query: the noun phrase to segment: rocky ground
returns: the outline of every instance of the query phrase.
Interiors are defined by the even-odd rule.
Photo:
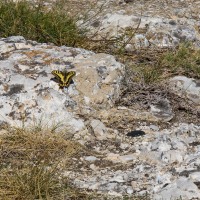
[[[65,134],[65,138],[77,141],[86,147],[87,153],[78,157],[74,156],[71,169],[66,170],[64,174],[76,187],[99,193],[112,195],[114,199],[126,195],[147,196],[151,199],[200,199],[200,83],[198,78],[176,74],[157,83],[148,85],[135,81],[135,72],[127,69],[130,63],[121,64],[111,55],[63,46],[58,47],[26,40],[19,36],[0,39],[0,122],[1,128],[6,124],[18,125],[22,122],[29,125],[41,118],[50,125],[61,122],[62,126],[60,130],[64,127],[72,132]],[[141,48],[155,46],[159,48],[170,47],[183,41],[189,41],[193,43],[196,49],[200,47],[200,38],[199,33],[200,1],[141,1],[122,0],[104,2],[102,11],[94,21],[90,20],[83,25],[91,28],[91,34],[98,30],[100,34],[95,38],[102,37],[108,33],[108,37],[120,35],[119,27],[125,29],[129,27],[139,30],[126,45],[127,52],[132,53]],[[72,71],[76,71],[76,75],[69,87],[60,90],[58,85],[53,79],[51,71],[56,69]],[[95,14],[97,7],[88,14]]]
[[[127,1],[121,0],[117,1],[98,1],[97,5],[97,10],[93,11],[93,9],[90,13],[92,20],[88,20],[88,23],[84,24],[87,28],[88,26],[94,35],[98,31],[97,38],[121,37],[122,30],[137,30],[137,31],[133,38],[127,38],[128,42],[126,49],[128,51],[133,51],[137,47],[145,46],[154,45],[161,47],[166,47],[173,46],[181,41],[191,41],[195,43],[195,45],[199,46],[199,17],[200,13],[199,8],[199,1],[193,0],[195,1],[156,1],[152,0],[136,1]],[[98,17],[94,17],[98,11]]]

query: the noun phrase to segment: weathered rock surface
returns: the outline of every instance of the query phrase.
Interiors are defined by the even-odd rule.
[[[163,2],[163,1],[152,0],[148,1],[144,0],[138,1],[133,1],[129,0],[125,1],[114,1],[110,0],[105,2],[103,1],[98,1],[99,7],[101,2],[103,6],[103,11],[99,13],[98,18],[94,17],[92,21],[91,19],[87,24],[94,33],[98,30],[99,36],[108,36],[117,37],[122,34],[123,30],[130,29],[134,30],[137,29],[136,33],[132,39],[129,42],[126,47],[127,51],[132,51],[136,48],[144,47],[152,45],[152,44],[161,47],[168,47],[176,45],[180,42],[189,41],[193,43],[198,47],[200,47],[200,40],[199,29],[200,25],[199,21],[200,9],[199,11],[200,4],[198,0],[186,1],[188,0],[178,1],[172,0]],[[93,12],[91,12],[91,16],[95,16]],[[126,37],[125,40],[129,40]]]
[[[200,127],[193,124],[178,124],[180,125],[175,125],[170,129],[165,129],[151,133],[141,137],[132,138],[118,134],[113,145],[107,146],[108,139],[96,142],[95,146],[97,151],[100,152],[105,153],[105,157],[99,157],[99,162],[93,162],[94,165],[92,169],[87,172],[83,169],[78,170],[75,175],[74,172],[69,172],[68,176],[72,178],[77,186],[81,188],[90,189],[95,185],[95,190],[103,192],[108,192],[122,194],[143,194],[146,192],[151,194],[152,199],[175,199],[181,197],[184,199],[198,199],[200,193],[199,184],[199,171],[198,167],[200,162],[199,158],[200,136],[199,138]],[[141,126],[145,132],[148,128],[148,126]],[[88,162],[84,162],[84,165],[90,165],[91,161],[89,160]],[[91,145],[91,141],[86,144]],[[114,169],[116,165],[118,169]],[[120,141],[118,145],[117,141]]]
[[[185,77],[186,76],[176,76],[169,80],[172,91],[176,94],[182,97],[188,98],[193,103],[197,105],[198,106],[200,106],[200,82],[197,80]]]
[[[200,192],[197,186],[191,181],[184,177],[181,177],[181,178],[177,180],[173,183],[169,185],[168,185],[159,192],[161,193],[156,194],[154,198],[155,199],[159,199],[157,200],[163,199],[167,200],[180,198],[185,200],[193,198],[194,199],[199,199],[200,195]]]
[[[66,47],[57,47],[52,45],[40,44],[30,41],[26,41],[23,37],[17,36],[15,37],[5,38],[0,40],[0,51],[1,55],[0,66],[0,104],[1,120],[9,123],[13,125],[20,125],[21,122],[29,124],[35,120],[43,120],[50,125],[58,123],[61,123],[74,131],[82,130],[85,126],[83,120],[78,115],[90,114],[101,108],[105,109],[111,107],[114,101],[119,95],[119,87],[124,71],[123,65],[117,62],[112,55],[101,54],[97,54],[81,49],[74,49]],[[52,70],[61,70],[76,71],[76,77],[72,80],[75,82],[68,87],[70,88],[59,89],[58,83],[53,80]]]

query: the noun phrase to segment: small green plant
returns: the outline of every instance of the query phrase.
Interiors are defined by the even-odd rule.
[[[185,43],[186,44],[181,44],[178,48],[173,51],[170,51],[164,54],[160,59],[159,66],[164,69],[170,71],[171,74],[185,75],[190,77],[199,78],[200,78],[200,50],[194,49],[191,44]]]

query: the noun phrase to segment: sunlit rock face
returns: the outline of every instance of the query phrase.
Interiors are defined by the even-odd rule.
[[[134,51],[135,48],[153,47],[173,47],[182,42],[192,42],[196,47],[200,48],[199,23],[199,1],[193,0],[190,2],[186,0],[178,1],[174,1],[174,0],[166,2],[154,0],[148,1],[143,0],[139,1],[125,0],[116,1],[108,0],[104,5],[102,0],[103,8],[97,17],[92,17],[95,14],[91,12],[91,20],[86,23],[86,26],[89,27],[92,34],[96,33],[98,31],[97,37],[101,38],[103,36],[107,38],[111,37],[112,38],[123,37],[125,30],[127,30],[135,34],[127,34],[123,41],[128,41],[126,48],[128,52]]]
[[[193,104],[193,105],[200,107],[200,81],[198,80],[197,80],[183,76],[176,76],[170,79],[170,84],[169,84],[172,91],[176,94],[182,97],[189,99]]]
[[[114,101],[119,95],[119,89],[124,71],[124,66],[116,61],[113,56],[105,54],[95,54],[92,52],[81,49],[70,48],[65,46],[59,47],[45,44],[41,44],[31,41],[27,41],[21,36],[5,38],[0,40],[0,51],[1,55],[0,66],[0,116],[1,120],[13,125],[36,123],[39,119],[48,124],[54,124],[61,123],[66,126],[75,131],[81,130],[85,127],[83,120],[78,116],[85,114],[89,114],[99,109],[112,107]],[[51,74],[52,70],[69,71],[75,71],[76,73],[68,88],[60,88],[58,80]]]

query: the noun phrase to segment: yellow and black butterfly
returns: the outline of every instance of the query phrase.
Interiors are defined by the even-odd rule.
[[[60,88],[67,87],[72,83],[73,83],[73,82],[72,78],[77,74],[73,71],[69,71],[71,72],[63,71],[65,72],[57,70],[53,70],[51,73],[55,76],[59,84]]]

